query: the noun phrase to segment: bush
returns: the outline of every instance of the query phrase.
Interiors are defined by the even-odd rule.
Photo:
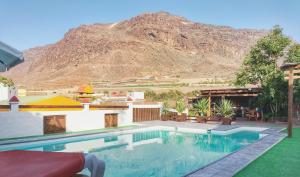
[[[220,116],[227,118],[232,118],[232,117],[235,113],[234,114],[233,103],[229,100],[223,99],[225,100],[222,100],[221,104],[217,106],[217,114]]]
[[[207,98],[203,98],[200,100],[195,104],[194,105],[195,110],[198,112],[199,116],[203,116],[207,114],[209,107],[209,102]]]
[[[180,115],[186,108],[186,106],[183,99],[181,99],[177,101],[176,104],[176,110]]]
[[[8,78],[1,76],[0,77],[0,83],[1,83],[5,86],[12,87],[10,86],[14,86],[14,84],[12,80]]]
[[[169,111],[169,106],[168,102],[164,102],[163,104],[162,113],[163,115],[167,115]]]

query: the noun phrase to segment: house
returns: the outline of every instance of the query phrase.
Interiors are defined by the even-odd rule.
[[[144,100],[144,92],[139,92],[136,91],[132,92],[128,92],[127,96],[131,98],[131,99],[136,101],[140,100]]]
[[[190,98],[189,97],[189,102],[191,103],[195,103],[202,98],[207,98],[209,101],[209,107],[208,116],[214,115],[214,111],[215,111],[217,105],[221,100],[226,99],[232,101],[233,104],[238,114],[236,115],[239,116],[244,117],[244,111],[245,109],[249,109],[251,107],[251,103],[261,92],[261,88],[256,86],[254,87],[234,88],[232,87],[224,88],[206,89],[200,90],[198,95],[196,97]]]
[[[13,86],[9,86],[2,83],[0,83],[0,101],[3,101],[8,100],[13,96],[17,95],[17,91],[15,87]]]

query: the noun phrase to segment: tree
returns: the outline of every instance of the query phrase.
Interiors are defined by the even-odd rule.
[[[287,62],[291,63],[300,62],[300,44],[295,44],[292,46],[291,47],[288,52],[288,57],[286,61]]]
[[[14,86],[14,84],[12,80],[8,78],[1,76],[0,77],[0,84],[4,84],[2,85],[10,87]]]
[[[282,29],[278,26],[275,26],[271,32],[267,35],[258,41],[256,45],[252,47],[249,53],[246,57],[240,71],[236,75],[236,80],[234,84],[244,86],[247,84],[260,84],[262,88],[262,95],[258,97],[258,99],[256,102],[257,105],[272,112],[272,114],[276,116],[279,112],[285,108],[286,104],[286,98],[287,94],[286,85],[286,81],[284,81],[284,76],[277,63],[280,58],[284,56],[284,53],[287,49],[291,42],[291,40],[282,33]]]

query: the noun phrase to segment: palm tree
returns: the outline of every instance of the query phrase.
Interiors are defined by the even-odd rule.
[[[217,113],[221,116],[227,118],[232,118],[232,117],[235,113],[234,114],[233,103],[229,100],[224,99],[218,107],[217,105]]]
[[[222,124],[230,125],[232,120],[232,116],[236,113],[234,113],[233,103],[229,100],[224,99],[218,107],[217,105],[217,114],[221,116],[222,116]]]
[[[200,117],[201,115],[202,117],[206,115],[209,109],[209,102],[207,98],[203,98],[200,100],[195,104],[194,105],[194,106],[196,109]]]
[[[182,114],[186,108],[186,105],[183,99],[181,99],[177,101],[176,104],[176,109],[178,113],[178,115],[176,117],[176,121],[185,121],[187,117],[185,116],[187,115]]]

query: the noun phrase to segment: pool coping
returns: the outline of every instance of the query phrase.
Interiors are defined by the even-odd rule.
[[[47,143],[56,143],[63,142],[67,139],[70,140],[82,137],[86,137],[88,139],[94,139],[94,137],[103,138],[109,136],[114,136],[137,132],[141,129],[146,130],[157,130],[157,129],[161,130],[176,131],[190,133],[197,133],[201,134],[203,133],[207,133],[207,131],[211,131],[215,134],[219,134],[224,135],[244,130],[255,131],[261,131],[261,127],[255,130],[253,127],[239,126],[238,127],[234,126],[229,128],[223,129],[212,129],[208,130],[204,129],[198,129],[182,127],[167,126],[155,125],[157,126],[141,125],[137,125],[133,127],[128,127],[105,130],[100,132],[91,132],[66,134],[62,134],[48,135],[44,137],[37,137],[27,138],[21,139],[23,138],[12,140],[4,140],[0,141],[0,150],[6,147],[25,145],[26,146],[29,144],[36,144],[40,142]],[[262,128],[265,130],[268,128]]]
[[[123,127],[108,129],[102,131],[88,132],[76,132],[65,134],[56,134],[43,136],[25,137],[16,138],[14,139],[0,140],[0,146],[25,143],[30,143],[35,142],[52,140],[59,139],[71,138],[76,137],[94,135],[98,135],[108,133],[120,132],[128,130],[137,129],[142,127],[138,126],[135,125],[131,127]]]
[[[185,177],[231,177],[233,176],[249,164],[262,155],[267,151],[277,144],[287,136],[286,133],[282,133],[282,129],[274,128],[268,128],[267,130],[260,132],[267,135],[262,138],[258,141],[246,146],[239,150],[225,156],[220,159],[209,164],[185,175]]]
[[[275,127],[269,128],[256,127],[259,132],[264,135],[260,140],[244,147],[237,151],[229,154],[205,166],[191,172],[183,176],[186,177],[228,177],[232,176],[245,167],[268,150],[278,143],[284,138],[286,137],[286,134],[281,132],[282,128]],[[157,125],[156,126],[150,125],[138,125],[134,127],[130,127],[114,129],[106,130],[108,131],[90,133],[80,134],[70,134],[66,136],[52,136],[38,139],[34,138],[25,140],[20,142],[20,140],[16,141],[9,141],[5,143],[4,142],[0,143],[0,147],[6,147],[22,145],[31,144],[35,144],[43,142],[46,143],[50,141],[55,141],[56,143],[60,141],[64,141],[67,139],[75,139],[84,136],[91,138],[98,136],[103,137],[120,135],[124,134],[133,133],[142,129],[146,129],[150,130],[161,129],[172,131],[178,131],[183,132],[188,130],[185,129],[189,129],[195,131],[194,133],[207,133],[208,130],[204,129],[196,129],[192,128],[168,126],[162,125],[163,126]],[[217,129],[211,129],[212,132],[217,133],[225,134],[246,128],[246,130],[247,126],[234,126],[225,128]],[[254,127],[248,127],[249,129]]]

